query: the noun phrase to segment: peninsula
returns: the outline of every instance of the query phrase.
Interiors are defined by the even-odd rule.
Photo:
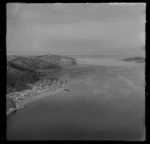
[[[24,107],[24,105],[28,103],[30,100],[38,97],[38,94],[43,92],[48,91],[51,93],[59,89],[64,87],[68,82],[69,81],[58,77],[53,77],[53,76],[56,72],[60,71],[65,68],[65,66],[73,65],[77,64],[75,59],[71,57],[55,55],[44,55],[42,56],[30,56],[26,57],[22,56],[12,56],[7,58],[7,88],[6,101],[7,115],[19,109],[25,108]]]

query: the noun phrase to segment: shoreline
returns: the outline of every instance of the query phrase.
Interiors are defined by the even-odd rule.
[[[41,98],[51,95],[57,93],[61,90],[65,88],[65,87],[68,83],[68,80],[67,83],[59,85],[60,84],[57,85],[53,88],[50,87],[50,88],[36,93],[30,97],[29,97],[25,99],[20,103],[22,103],[21,106],[16,106],[16,108],[6,112],[7,117],[8,116],[13,113],[19,110],[24,109],[26,105]]]
[[[25,100],[24,102],[24,106],[34,101],[36,101],[36,100],[50,95],[53,94],[57,93],[64,88],[63,86],[63,88],[59,88],[55,90],[53,90],[53,91],[49,89],[38,93],[33,96],[32,97]]]

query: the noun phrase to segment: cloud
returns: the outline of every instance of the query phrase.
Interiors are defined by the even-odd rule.
[[[15,16],[20,10],[22,5],[23,4],[17,3],[13,3],[15,4],[11,4],[13,5],[12,12]]]
[[[139,5],[139,3],[129,3],[125,2],[127,3],[120,2],[120,3],[113,2],[115,3],[109,3],[107,4],[111,5],[124,6],[128,6]],[[140,3],[141,4],[146,4],[144,3]]]
[[[102,23],[100,22],[93,22],[83,21],[85,22],[81,22],[72,24],[65,24],[61,25],[57,24],[53,25],[52,24],[42,25],[37,25],[31,26],[32,30],[36,33],[40,33],[44,35],[50,37],[48,38],[65,39],[88,39],[86,38],[99,39],[97,38],[102,37],[102,34],[100,33],[102,30]],[[103,37],[105,36],[104,34]]]
[[[62,10],[61,9],[63,10],[65,8],[66,4],[60,3],[54,3],[53,5],[53,9],[54,8]]]
[[[14,4],[13,13],[18,13],[17,17],[14,24],[14,18],[11,17],[8,24],[7,34],[8,44],[8,50],[16,49],[31,50],[43,50],[48,49],[52,50],[57,49],[57,51],[61,50],[63,46],[65,51],[71,50],[74,51],[74,49],[79,52],[84,51],[88,49],[91,51],[99,51],[99,49],[103,49],[124,48],[135,48],[144,44],[145,37],[143,33],[143,25],[144,18],[141,13],[141,10],[135,8],[134,10],[126,8],[122,11],[122,9],[117,9],[113,7],[104,5],[100,5],[88,4],[83,6],[82,4],[76,5],[71,5],[59,4],[41,5],[31,4],[27,5],[17,3],[19,4]],[[141,19],[139,18],[141,15]]]
[[[54,38],[58,40],[61,39],[73,39],[77,40],[86,39],[92,39],[96,40],[105,39],[112,41],[116,41],[113,43],[123,43],[138,42],[136,38],[139,31],[138,29],[141,28],[134,22],[122,21],[106,23],[102,22],[94,21],[84,21],[80,22],[71,24],[60,24],[62,25],[56,24],[50,24],[40,25],[40,24],[28,26],[28,29],[37,34],[41,34],[41,37],[48,37],[53,39]]]
[[[145,32],[142,32],[139,37],[139,41],[140,41],[142,45],[145,45]]]
[[[8,33],[9,45],[8,43],[10,49],[21,49],[28,50],[26,49],[37,50],[45,50],[43,49],[51,50],[55,50],[55,48],[58,50],[62,50],[66,51],[70,50],[74,51],[75,46],[76,47],[75,51],[87,50],[87,49],[91,51],[91,50],[98,51],[104,49],[110,49],[117,48],[121,49],[125,47],[128,48],[136,47],[143,44],[144,43],[143,38],[144,37],[140,37],[140,26],[135,22],[122,21],[108,22],[110,23],[95,21],[81,21],[83,22],[78,22],[70,24],[36,24],[23,26],[21,27],[16,30],[8,28],[7,35]]]

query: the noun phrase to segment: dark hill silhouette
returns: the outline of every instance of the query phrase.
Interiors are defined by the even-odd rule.
[[[39,78],[36,74],[36,73],[28,71],[24,71],[19,69],[8,66],[7,67],[7,93],[9,93],[13,91],[14,88],[17,91],[21,91],[25,89],[30,88],[25,84],[29,83],[33,83],[39,80]]]

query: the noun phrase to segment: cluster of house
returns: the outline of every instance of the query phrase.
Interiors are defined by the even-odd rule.
[[[41,80],[33,84],[28,84],[31,88],[30,90],[26,90],[19,92],[14,92],[7,95],[10,98],[14,101],[16,102],[16,109],[24,108],[23,107],[23,100],[25,100],[25,99],[34,95],[40,92],[50,89],[50,88],[55,90],[59,88],[64,86],[67,82],[67,80],[54,80],[52,81],[48,79],[44,79],[42,80]]]

